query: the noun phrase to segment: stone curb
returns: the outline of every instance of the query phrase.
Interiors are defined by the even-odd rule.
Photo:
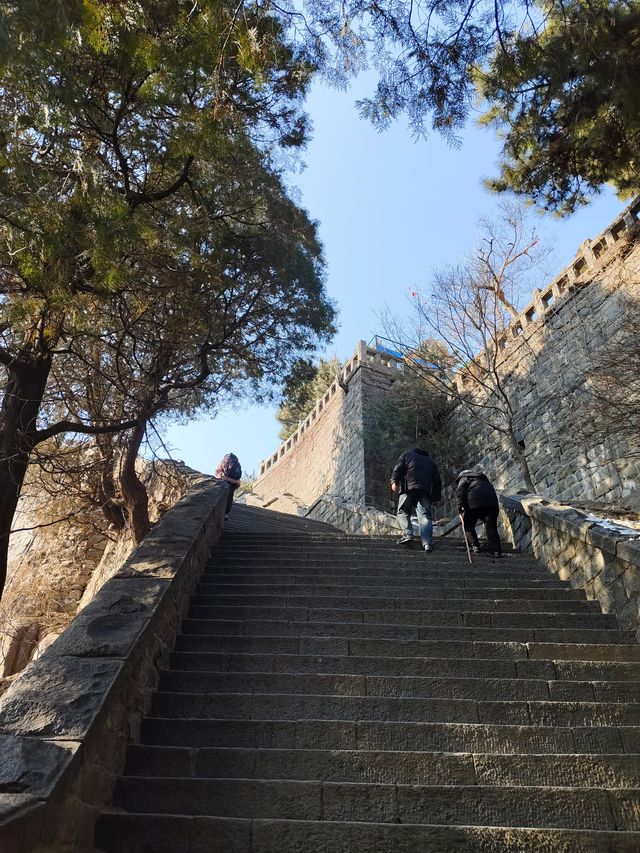
[[[158,672],[167,659],[183,615],[211,549],[222,532],[227,489],[214,478],[198,476],[180,501],[160,519],[145,539],[43,655],[28,666],[0,700],[0,852],[93,850],[93,828],[97,814],[110,800],[114,781],[124,765],[126,746],[136,735],[150,694],[157,681]]]

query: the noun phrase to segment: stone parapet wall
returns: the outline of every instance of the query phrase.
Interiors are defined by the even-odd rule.
[[[327,523],[349,534],[374,535],[399,535],[399,527],[395,516],[372,507],[354,503],[344,499],[337,495],[324,494],[313,503],[304,514],[306,518]]]
[[[401,532],[396,515],[370,506],[364,506],[350,502],[337,495],[324,494],[303,512],[299,511],[304,517],[330,524],[346,533],[373,536],[399,536]],[[453,538],[462,538],[459,516],[455,515],[452,519],[444,518],[434,520],[433,534],[436,539],[447,535]],[[419,538],[419,526],[415,516],[412,521],[415,536]]]
[[[218,481],[203,476],[192,484],[185,496],[162,517],[142,543],[59,638],[19,676],[0,700],[0,851],[10,853],[68,853],[93,850],[93,831],[96,815],[110,802],[115,779],[123,768],[127,743],[135,739],[152,690],[156,687],[159,670],[165,665],[200,573],[222,530],[227,490]]]
[[[501,536],[518,550],[531,552],[561,579],[569,581],[572,587],[584,590],[587,598],[598,601],[604,613],[616,614],[622,628],[636,631],[640,640],[640,529],[637,535],[622,535],[569,506],[552,503],[540,496],[517,497],[500,495],[501,509]]]

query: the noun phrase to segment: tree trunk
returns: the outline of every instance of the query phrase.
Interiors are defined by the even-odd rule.
[[[114,525],[116,529],[121,530],[126,527],[126,514],[123,506],[116,500],[115,477],[114,473],[115,457],[111,436],[98,436],[96,438],[96,443],[101,453],[102,459],[102,468],[100,480],[98,487],[98,496],[103,514],[109,523]]]
[[[135,544],[139,544],[151,528],[148,512],[148,496],[145,486],[139,479],[135,469],[135,465],[139,450],[146,431],[146,420],[143,419],[133,431],[127,445],[120,473],[119,482]]]
[[[519,465],[524,484],[528,492],[535,493],[535,487],[528,463],[524,450],[517,442],[515,437],[511,434],[510,439],[510,444],[516,461]]]
[[[37,420],[51,366],[50,355],[28,361],[16,360],[6,367],[8,378],[0,410],[0,597],[5,586],[8,558],[9,538],[17,505],[33,445],[32,440],[37,424]]]

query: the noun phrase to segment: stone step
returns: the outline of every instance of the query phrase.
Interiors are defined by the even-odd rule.
[[[162,692],[211,693],[232,693],[329,694],[355,696],[446,698],[523,701],[536,700],[602,702],[640,702],[640,684],[629,682],[603,681],[553,681],[519,678],[469,677],[465,678],[445,677],[307,674],[226,672],[220,673],[167,670],[161,673],[159,688]]]
[[[577,595],[559,595],[557,590],[555,595],[544,598],[519,598],[515,596],[501,594],[489,597],[467,593],[465,598],[459,595],[422,597],[415,596],[402,598],[386,596],[382,597],[282,595],[271,594],[257,595],[245,593],[241,594],[194,595],[191,602],[192,606],[255,606],[304,608],[376,610],[444,610],[457,607],[464,611],[552,612],[601,612],[597,602],[589,601]]]
[[[392,784],[465,785],[572,787],[640,788],[640,755],[603,754],[505,754],[439,753],[404,751],[209,748],[191,749],[184,747],[134,746],[129,750],[125,775],[154,777],[211,778],[278,779],[387,783]]]
[[[330,674],[376,675],[442,677],[479,677],[553,679],[556,675],[555,663],[550,661],[521,659],[516,660],[448,657],[447,658],[354,656],[283,655],[173,652],[170,657],[170,665],[172,669],[208,672]],[[581,671],[574,676],[575,680],[581,680]],[[571,678],[570,671],[566,677]]]
[[[460,786],[367,784],[339,782],[237,779],[196,779],[141,777],[120,777],[115,789],[114,804],[130,811],[151,812],[161,804],[163,813],[234,817],[373,822],[547,827],[607,830],[639,830],[640,791],[636,789],[613,789],[543,788],[535,786],[508,788],[486,785]]]
[[[256,820],[198,816],[194,817],[148,813],[128,814],[111,812],[100,816],[97,829],[97,846],[108,853],[139,853],[146,850],[155,853],[281,853],[350,853],[360,850],[369,853],[448,853],[534,853],[635,853],[640,849],[640,833],[557,829],[394,824],[363,822],[334,822],[291,820]]]
[[[292,556],[286,560],[261,558],[244,560],[218,559],[208,564],[202,578],[214,577],[219,574],[235,577],[250,575],[267,578],[290,573],[304,577],[328,574],[352,577],[362,575],[378,576],[428,578],[440,575],[477,577],[558,577],[535,561],[523,562],[508,559],[490,561],[485,564],[473,564],[427,558],[423,554],[416,562],[389,558],[382,560],[354,561],[353,556],[349,559],[313,561],[307,560],[301,561]],[[328,573],[325,565],[327,561],[334,568]]]
[[[296,570],[295,574],[239,573],[235,574],[212,572],[201,575],[199,585],[203,592],[210,585],[253,586],[317,585],[332,586],[371,586],[427,588],[432,585],[443,583],[448,586],[453,584],[463,587],[501,586],[510,587],[514,585],[535,586],[543,584],[555,588],[564,588],[564,582],[554,575],[547,578],[538,574],[484,574],[480,576],[466,572],[442,571],[409,575],[387,571],[376,574],[364,573],[343,574],[316,572],[300,573]]]
[[[173,719],[149,716],[142,721],[141,743],[170,746],[305,749],[355,749],[385,751],[418,751],[456,753],[464,752],[502,754],[522,753],[607,754],[640,754],[640,727],[549,726],[384,721],[302,720]]]
[[[234,595],[323,596],[331,595],[349,597],[388,597],[392,592],[393,598],[404,598],[412,596],[429,598],[436,594],[456,593],[462,597],[521,597],[545,599],[557,596],[561,599],[567,597],[583,598],[584,592],[567,588],[561,581],[546,583],[533,583],[529,580],[517,581],[472,580],[461,582],[446,580],[437,581],[422,582],[418,585],[402,585],[398,583],[392,586],[359,584],[355,582],[341,584],[319,583],[295,583],[279,584],[257,583],[199,583],[195,594],[199,596]]]
[[[229,538],[223,537],[215,547],[214,554],[223,554],[231,558],[247,553],[272,553],[272,554],[310,551],[331,552],[342,551],[345,555],[382,554],[397,554],[409,557],[419,553],[420,545],[419,537],[415,537],[410,545],[404,546],[399,544],[400,530],[395,536],[375,537],[353,535],[333,536],[302,536],[280,537],[273,535],[249,536]],[[443,538],[436,535],[434,539],[439,557],[455,556],[461,560],[467,561],[466,550],[462,538],[456,539]],[[515,552],[505,544],[505,553],[515,553],[519,558],[531,560],[532,555]]]
[[[152,696],[151,714],[162,718],[274,720],[359,720],[491,723],[509,725],[568,726],[640,726],[640,704],[626,703],[563,701],[493,701],[445,698],[423,698],[297,694],[205,693],[158,692]]]
[[[300,621],[293,622],[272,620],[262,621],[221,620],[185,618],[182,623],[183,635],[218,636],[340,637],[375,638],[406,640],[438,640],[443,639],[477,641],[499,641],[569,643],[602,643],[625,644],[635,643],[635,634],[612,628],[601,629],[583,628],[524,628],[453,626],[429,626],[405,624],[389,624]]]
[[[525,642],[508,641],[436,640],[407,640],[342,637],[278,636],[214,636],[181,634],[176,637],[175,651],[202,652],[226,652],[238,654],[259,654],[325,656],[425,657],[494,658],[518,659],[522,658],[583,660],[640,661],[640,647],[632,644]]]
[[[509,628],[549,627],[568,628],[615,629],[619,628],[615,615],[592,612],[569,613],[563,612],[542,612],[538,613],[508,612],[443,610],[411,611],[369,610],[343,610],[335,609],[266,607],[238,606],[234,607],[193,605],[188,611],[188,618],[197,619],[260,621],[292,621],[362,623],[375,623],[435,626],[440,625]]]

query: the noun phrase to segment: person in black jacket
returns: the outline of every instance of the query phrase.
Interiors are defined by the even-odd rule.
[[[464,528],[471,541],[472,548],[476,553],[479,549],[479,543],[475,525],[480,521],[484,523],[491,556],[502,557],[502,549],[497,527],[497,522],[499,511],[499,502],[495,489],[484,473],[465,470],[458,474],[456,495],[459,511],[463,518]]]
[[[411,515],[416,512],[420,527],[420,538],[426,553],[433,551],[433,537],[432,505],[441,499],[441,478],[436,464],[425,449],[416,448],[404,452],[396,462],[391,478],[391,488],[394,493],[399,493],[397,516],[403,534],[399,544],[410,544],[413,539],[413,529],[411,523]]]

